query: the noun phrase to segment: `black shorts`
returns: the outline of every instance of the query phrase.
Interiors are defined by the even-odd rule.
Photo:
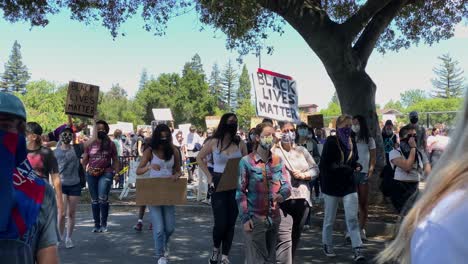
[[[62,192],[64,195],[73,196],[81,196],[81,185],[79,182],[78,184],[69,186],[63,185],[62,186]]]

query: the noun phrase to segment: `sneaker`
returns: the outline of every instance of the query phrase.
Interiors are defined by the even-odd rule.
[[[346,232],[345,237],[345,241],[351,243],[351,239],[349,234],[350,233]]]
[[[310,229],[310,225],[304,225],[303,228],[304,232],[305,231]]]
[[[108,231],[108,230],[107,226],[102,226],[100,230],[101,233],[107,233]]]
[[[324,254],[328,257],[336,257],[336,255],[332,247],[327,245],[323,245],[323,250]]]
[[[230,262],[228,258],[226,257],[227,258],[222,258],[221,263],[222,264],[230,264]]]
[[[355,262],[365,260],[365,258],[363,254],[362,253],[362,248],[358,247],[354,249],[354,256],[353,258]]]
[[[365,229],[362,229],[360,233],[361,239],[362,240],[363,240],[367,241],[368,239],[367,238]]]
[[[65,246],[68,250],[69,249],[74,247],[74,245],[72,241],[71,238],[67,238],[65,241]]]
[[[148,230],[153,230],[153,227],[152,222],[149,226]]]
[[[159,257],[158,264],[167,264],[168,262],[166,257],[161,257],[160,259]]]
[[[134,227],[134,231],[135,230],[139,232],[141,232],[143,227],[143,226],[142,222],[138,222]]]
[[[94,227],[92,230],[93,233],[97,233],[101,232],[101,227]]]
[[[211,256],[209,260],[209,264],[217,264],[219,263],[220,253],[219,248],[218,250],[214,249],[213,250]]]

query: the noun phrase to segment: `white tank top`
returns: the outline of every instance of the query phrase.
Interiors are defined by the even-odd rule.
[[[150,178],[168,178],[173,174],[174,158],[174,154],[172,157],[169,161],[166,161],[161,159],[156,155],[153,152],[152,155],[151,165],[157,165],[162,169],[158,170],[150,169]]]
[[[225,169],[227,163],[229,159],[240,158],[242,157],[240,147],[238,147],[237,151],[234,152],[228,155],[225,154],[227,153],[220,152],[219,149],[213,152],[213,165],[214,172],[219,173],[223,173]]]

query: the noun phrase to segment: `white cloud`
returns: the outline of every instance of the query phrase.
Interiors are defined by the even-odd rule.
[[[458,24],[455,28],[455,38],[460,38],[464,39],[468,38],[468,26],[467,24],[462,22],[463,23]]]

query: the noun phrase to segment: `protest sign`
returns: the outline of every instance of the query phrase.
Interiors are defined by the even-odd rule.
[[[216,189],[216,192],[220,192],[224,191],[233,190],[237,188],[239,176],[239,165],[241,158],[237,158],[233,159],[229,159],[226,165],[224,172],[221,177]]]
[[[117,124],[118,128],[124,133],[133,133],[134,131],[133,127],[133,123],[126,122],[122,122],[118,121]]]
[[[254,78],[256,98],[256,108],[258,116],[265,117],[281,121],[299,122],[300,120],[298,108],[298,95],[296,85],[296,81],[292,79],[292,77],[259,68]]]
[[[187,178],[181,178],[176,181],[170,178],[136,178],[136,205],[178,205],[186,203],[187,189]]]
[[[174,120],[170,109],[168,108],[162,108],[160,109],[152,109],[152,112],[155,120],[158,121],[172,121]]]
[[[251,119],[250,128],[255,128],[258,124],[262,123],[263,119],[264,118],[256,117],[252,117]]]
[[[97,107],[99,95],[99,86],[70,81],[69,83],[66,101],[65,109],[65,113],[71,115],[87,117],[94,117],[97,110]]]
[[[323,128],[324,126],[324,119],[322,114],[319,114],[315,115],[310,115],[307,117],[307,121],[308,125],[312,128]]]
[[[221,118],[217,116],[206,116],[205,118],[206,126],[209,130],[209,128],[213,128],[214,129],[218,127],[219,123]]]

